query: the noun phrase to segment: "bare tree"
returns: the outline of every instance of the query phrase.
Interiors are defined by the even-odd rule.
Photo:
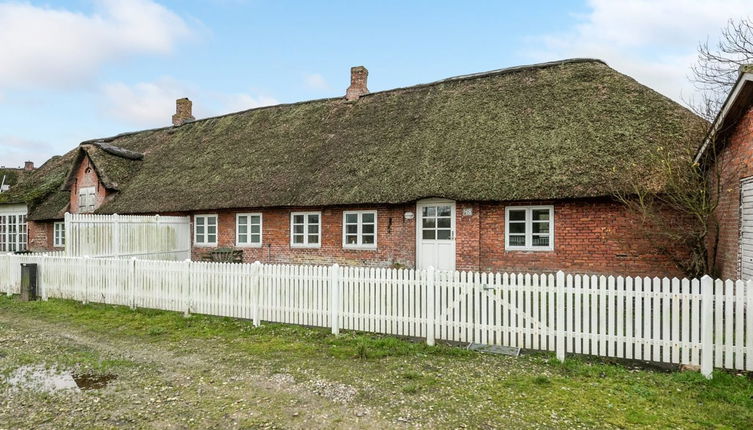
[[[698,45],[698,62],[692,67],[692,75],[691,79],[700,92],[701,102],[688,101],[689,107],[698,114],[708,120],[713,120],[738,77],[739,70],[741,66],[753,63],[753,19],[749,18],[730,19],[722,30],[721,37],[717,43],[711,45],[708,39]]]
[[[714,145],[709,145],[709,150],[699,162],[694,161],[697,146],[693,144],[701,139],[707,130],[707,122],[699,122],[696,130],[689,130],[685,140],[673,148],[659,147],[649,153],[644,162],[654,166],[657,181],[662,184],[658,190],[654,181],[647,183],[644,177],[631,178],[631,187],[615,194],[617,199],[640,220],[633,233],[644,243],[650,243],[654,251],[669,258],[686,276],[696,278],[706,274],[715,275],[717,271],[715,265],[716,258],[718,225],[716,212],[722,187],[721,171],[714,161]]]

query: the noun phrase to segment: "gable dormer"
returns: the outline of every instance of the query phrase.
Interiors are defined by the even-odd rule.
[[[80,145],[78,154],[73,164],[63,188],[70,192],[69,213],[93,213],[116,193],[120,190],[120,181],[126,179],[132,171],[138,169],[140,162],[143,158],[143,154],[110,145],[104,142],[85,142]]]

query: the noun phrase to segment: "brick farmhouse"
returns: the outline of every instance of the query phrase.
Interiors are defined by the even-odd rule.
[[[660,146],[694,151],[703,137],[693,133],[700,119],[678,104],[594,59],[572,59],[455,77],[436,82],[378,92],[368,92],[366,68],[354,67],[346,96],[259,108],[195,121],[188,98],[178,100],[172,126],[87,141],[63,156],[54,157],[34,172],[33,179],[11,191],[2,203],[26,203],[28,212],[28,249],[52,249],[63,244],[60,222],[65,212],[185,215],[192,217],[193,255],[197,260],[215,248],[240,248],[246,261],[413,267],[433,266],[441,269],[546,272],[558,270],[633,275],[680,275],[680,271],[649,236],[638,234],[640,221],[613,197],[616,192],[631,189],[635,181],[644,181],[661,193],[662,181],[648,154]]]
[[[717,248],[715,263],[721,277],[731,279],[753,279],[753,66],[745,66],[740,69],[739,77],[716,118],[705,141],[698,154],[696,160],[701,162],[705,159],[715,160],[708,169],[715,183],[713,192],[718,192],[718,204],[716,215],[719,225],[718,235],[713,235],[711,241],[718,241],[709,245]]]

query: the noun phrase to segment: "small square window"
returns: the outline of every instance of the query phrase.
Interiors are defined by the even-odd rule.
[[[343,247],[349,249],[376,249],[376,235],[377,211],[346,211],[343,215]]]
[[[217,246],[217,215],[194,215],[194,244],[197,246]]]
[[[262,228],[262,214],[236,214],[236,245],[239,246],[260,247],[262,244],[262,236],[261,232]]]
[[[291,245],[295,247],[308,247],[317,248],[321,246],[321,212],[307,212],[303,213],[291,213]]]
[[[505,245],[507,250],[538,251],[549,251],[553,250],[554,234],[554,222],[553,215],[554,211],[553,206],[534,206],[532,207],[510,207],[506,208]]]

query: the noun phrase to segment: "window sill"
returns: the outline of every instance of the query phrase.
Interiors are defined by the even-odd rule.
[[[291,244],[291,248],[296,249],[316,249],[321,248],[321,244],[309,245],[295,244]]]
[[[379,249],[375,246],[349,246],[343,245],[343,249],[347,250],[356,251],[376,251]]]
[[[238,248],[262,248],[263,245],[261,243],[255,244],[239,244],[237,242],[235,246]]]
[[[193,246],[195,247],[202,248],[206,248],[217,247],[217,243],[194,243]]]
[[[546,247],[548,248],[533,248],[519,247],[521,248],[515,247],[506,247],[505,250],[507,252],[553,252],[555,248]]]

